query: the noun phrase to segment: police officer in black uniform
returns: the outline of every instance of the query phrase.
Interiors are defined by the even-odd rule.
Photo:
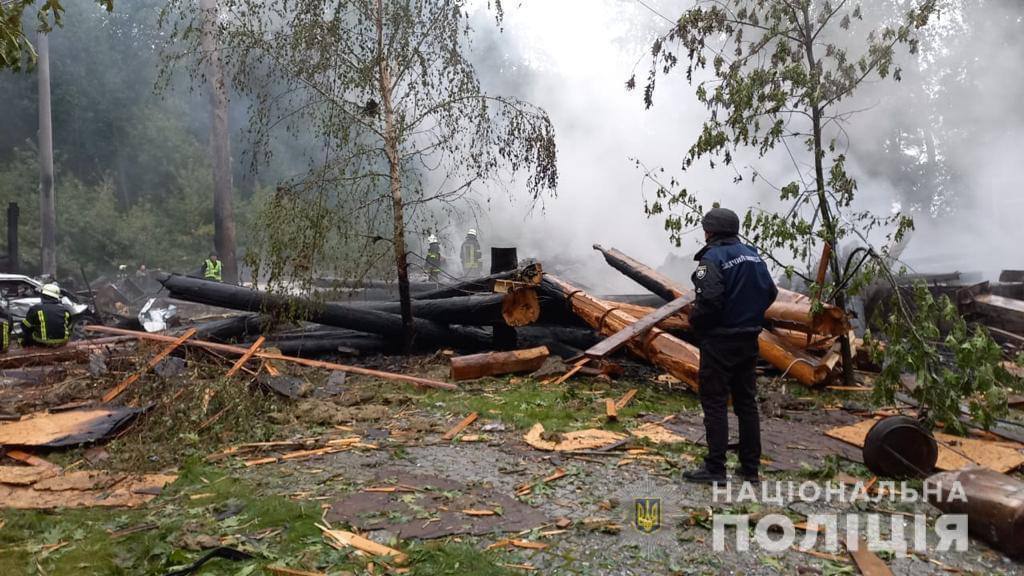
[[[758,482],[761,451],[755,368],[758,353],[758,336],[762,328],[765,311],[776,298],[778,291],[764,262],[753,247],[741,243],[738,238],[739,218],[732,210],[716,207],[703,216],[702,224],[707,245],[694,256],[699,263],[692,277],[697,295],[689,319],[700,341],[699,393],[704,415],[708,452],[702,467],[685,473],[683,478],[692,482],[709,483],[724,482],[726,478],[726,453],[728,445],[727,405],[730,395],[739,424],[739,475],[743,480]]]

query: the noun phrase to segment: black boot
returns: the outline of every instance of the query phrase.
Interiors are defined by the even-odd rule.
[[[738,473],[739,478],[745,482],[749,482],[750,484],[757,485],[761,483],[760,477],[757,471],[750,471],[740,470]]]
[[[726,476],[724,472],[718,473],[709,470],[704,466],[699,468],[683,472],[683,479],[688,482],[706,484],[726,483]]]

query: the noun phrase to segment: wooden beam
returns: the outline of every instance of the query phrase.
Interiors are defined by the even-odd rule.
[[[589,358],[597,360],[602,359],[618,350],[634,339],[648,332],[663,320],[674,315],[693,302],[693,294],[687,294],[677,298],[646,315],[585,351],[584,355]]]
[[[226,378],[232,378],[240,370],[244,367],[245,363],[251,359],[254,354],[258,351],[265,341],[265,337],[261,334],[249,349],[240,357],[226,374]]]
[[[446,389],[451,390],[458,389],[457,385],[424,378],[381,371],[360,367],[289,356],[278,353],[263,351],[257,351],[254,356],[262,359],[283,361],[318,368],[341,371],[370,376],[388,380],[407,382],[424,387]],[[173,342],[175,337],[104,326],[89,325],[84,330],[93,332],[134,336],[140,339],[165,342]],[[240,355],[245,353],[248,349],[236,346],[196,340],[185,342],[186,346]]]
[[[532,372],[540,368],[548,357],[550,353],[546,346],[503,352],[492,352],[452,357],[450,361],[450,379],[458,381],[511,373]]]
[[[173,341],[150,360],[146,367],[130,375],[119,384],[107,392],[102,399],[103,402],[109,402],[122,393],[125,389],[136,381],[144,374],[155,367],[161,361],[179,347],[196,333],[196,328],[191,328]]]

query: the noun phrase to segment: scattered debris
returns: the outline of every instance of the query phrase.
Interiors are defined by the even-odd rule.
[[[126,407],[101,407],[30,415],[19,421],[0,424],[0,445],[11,446],[62,447],[97,441],[110,437],[122,429],[145,409]]]
[[[686,438],[669,430],[659,423],[646,423],[630,431],[631,434],[637,437],[646,439],[656,444],[670,444],[686,442]]]
[[[170,572],[165,576],[186,576],[195,573],[205,564],[211,560],[219,558],[234,561],[241,561],[253,559],[255,557],[248,552],[228,547],[219,546],[210,550],[194,562],[186,567]]]
[[[516,489],[516,495],[521,497],[529,495],[535,487],[555,481],[566,476],[567,472],[559,467],[551,474],[535,482],[521,484]]]
[[[386,470],[379,473],[377,478],[380,485],[347,496],[331,505],[326,517],[329,522],[343,522],[362,531],[382,530],[405,539],[431,539],[460,534],[482,535],[498,532],[517,532],[545,524],[546,518],[527,504],[491,489],[434,476],[418,475],[398,470]],[[466,515],[463,510],[493,510],[501,513],[480,515]]]
[[[142,308],[137,316],[140,324],[146,332],[159,332],[165,330],[170,326],[170,321],[177,316],[177,307],[172,304],[162,307],[153,307],[158,298],[150,298]]]
[[[458,423],[442,436],[442,439],[446,441],[451,441],[460,433],[475,421],[478,417],[478,413],[475,412],[471,413]]]
[[[973,465],[979,465],[1000,472],[1008,472],[1017,468],[1024,464],[1024,445],[1012,442],[984,440],[967,437],[960,437],[937,432],[933,434],[938,444],[938,457],[935,468],[943,471],[958,470]],[[825,432],[827,436],[838,439],[858,447],[863,447],[869,431],[875,424],[875,420],[865,420],[856,424],[830,429]]]
[[[156,474],[139,476],[98,471],[74,471],[54,474],[52,470],[41,467],[23,467],[34,472],[19,472],[9,471],[10,467],[0,467],[0,508],[35,509],[69,508],[99,506],[110,507],[135,507],[147,502],[159,494],[165,485],[174,481],[178,477],[168,474]]]
[[[373,541],[352,532],[331,529],[321,526],[322,531],[326,542],[333,547],[340,549],[350,547],[371,555],[384,558],[400,565],[405,563],[408,559],[407,555],[397,550]]]
[[[544,426],[540,423],[536,423],[524,436],[524,440],[531,446],[539,450],[552,451],[572,451],[601,449],[617,444],[624,440],[628,437],[616,432],[597,429],[591,429],[575,431],[554,435],[554,440],[545,434]]]

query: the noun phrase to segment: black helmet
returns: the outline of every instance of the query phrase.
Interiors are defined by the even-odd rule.
[[[739,233],[740,223],[738,215],[731,210],[724,208],[714,207],[704,215],[701,223],[704,231],[712,234],[729,235],[736,235]]]

